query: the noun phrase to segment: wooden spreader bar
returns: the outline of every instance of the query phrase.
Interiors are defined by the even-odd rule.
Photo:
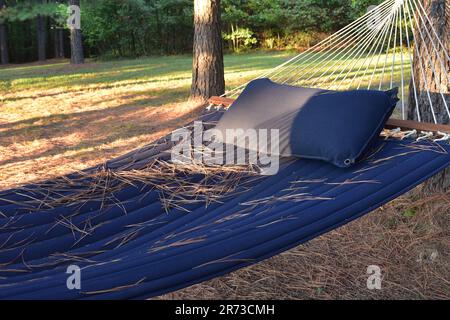
[[[426,132],[440,132],[450,134],[450,125],[446,125],[429,123],[425,123],[408,120],[393,119],[389,119],[386,124],[386,128],[389,129],[401,128],[403,130],[416,130],[419,132],[423,131]],[[221,105],[227,108],[231,106],[234,101],[235,100],[231,98],[214,96],[207,101],[214,105]]]

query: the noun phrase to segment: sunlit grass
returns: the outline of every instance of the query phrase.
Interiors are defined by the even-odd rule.
[[[49,175],[56,175],[90,166],[150,142],[197,116],[199,111],[185,105],[190,90],[192,58],[187,56],[152,57],[140,59],[102,62],[90,61],[84,66],[72,67],[66,62],[57,61],[44,65],[14,66],[0,69],[0,188],[30,181]],[[289,53],[254,53],[243,55],[230,55],[225,57],[227,83],[229,87],[240,84],[281,63],[288,57]]]
[[[137,81],[160,82],[175,80],[183,80],[190,82],[192,61],[190,56],[169,56],[167,57],[154,57],[132,60],[127,60],[107,62],[89,62],[84,66],[73,68],[64,63],[59,63],[46,66],[35,66],[0,69],[0,92],[8,96],[12,93],[27,90],[48,90],[57,88],[76,89],[87,86],[105,86],[113,84],[125,84]],[[273,67],[285,60],[288,54],[284,53],[272,54],[259,53],[246,55],[230,55],[225,57],[225,63],[230,73],[249,72],[256,72]]]

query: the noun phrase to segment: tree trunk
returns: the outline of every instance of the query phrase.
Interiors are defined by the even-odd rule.
[[[58,33],[59,55],[60,58],[64,58],[65,57],[64,40],[64,29],[58,29],[59,32]]]
[[[37,35],[38,55],[38,61],[42,61],[46,60],[46,42],[47,38],[46,29],[46,17],[38,15],[36,19],[37,25]]]
[[[54,37],[54,57],[57,58],[58,58],[59,54],[59,45],[58,40],[59,42],[58,35],[58,30],[56,27],[53,31]]]
[[[64,48],[64,30],[59,28],[55,28],[54,33],[54,44],[55,58],[63,58],[65,57]]]
[[[225,88],[223,54],[220,21],[220,0],[194,0],[194,20],[193,71],[191,93],[191,99],[200,99],[205,101],[210,97],[216,95],[223,95]]]
[[[6,25],[4,24],[0,24],[0,63],[3,64],[8,64],[9,62],[9,58],[7,42],[7,34]],[[0,0],[0,9],[1,9],[7,6],[6,5],[5,0]]]
[[[433,35],[434,46],[427,34],[426,27],[431,35],[433,32],[431,27],[425,18],[426,25],[419,19],[419,23],[420,29],[416,27],[415,34],[415,43],[413,63],[413,70],[417,92],[417,104],[412,79],[410,84],[409,107],[408,115],[409,119],[415,120],[419,119],[418,110],[420,114],[421,121],[428,122],[434,122],[433,114],[431,110],[430,101],[431,100],[435,116],[438,123],[445,124],[450,124],[450,119],[447,113],[444,101],[445,100],[450,107],[450,85],[447,78],[450,68],[450,64],[436,38]],[[450,52],[449,47],[450,27],[449,8],[446,4],[446,0],[423,0],[423,5],[438,36],[445,48],[447,52]],[[425,183],[425,190],[431,192],[448,190],[450,187],[450,169],[447,169]],[[439,48],[439,54],[433,47]],[[444,95],[444,99],[440,93],[441,91]],[[433,72],[432,63],[436,74]]]
[[[82,39],[82,34],[80,29],[72,28],[70,29],[71,49],[71,64],[83,64],[84,62],[84,57]],[[75,5],[79,7],[80,5],[80,0],[69,0],[69,5]]]

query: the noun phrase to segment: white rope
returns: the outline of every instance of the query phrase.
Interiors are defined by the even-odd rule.
[[[362,39],[358,39],[358,43],[356,47],[352,51],[346,52],[344,56],[346,59],[342,61],[342,60],[337,61],[333,63],[329,68],[318,77],[319,80],[326,75],[329,71],[334,70],[330,75],[317,85],[321,85],[323,83],[327,83],[336,72],[338,70],[350,60],[352,59],[356,60],[361,56],[365,49],[370,43],[379,31],[379,28],[374,28],[371,32],[366,34]],[[392,10],[388,9],[381,15],[385,14],[382,17],[383,20],[388,16],[391,11]],[[340,77],[345,69],[344,68],[337,77],[338,78]],[[312,86],[316,84],[317,80],[312,83]],[[312,77],[312,76],[306,80],[309,81]],[[354,56],[356,52],[356,56]]]
[[[392,60],[391,72],[390,83],[389,88],[392,88],[393,87],[393,83],[395,70],[396,54],[395,49],[394,52]],[[398,8],[401,10],[401,7]]]
[[[405,131],[403,136],[401,140],[403,140],[417,135],[417,131],[415,128],[414,130],[406,131]]]
[[[416,104],[416,109],[418,120],[419,121],[421,121],[420,111],[418,107],[418,103],[417,88],[416,88],[414,72],[413,67],[413,58],[411,52],[411,48],[409,36],[409,31],[407,25],[407,23],[405,23],[405,29],[407,44],[410,61],[411,76],[411,80],[413,85],[413,91]],[[405,10],[403,10],[404,21],[407,22]]]
[[[290,60],[291,63],[288,65],[291,67],[295,67],[295,63],[301,61],[302,58],[306,58],[309,54],[311,56],[305,61],[302,62],[304,63],[314,58],[317,58],[317,54],[327,50],[327,48],[332,48],[332,44],[334,43],[334,46],[337,47],[352,36],[355,31],[360,33],[360,29],[356,28],[352,29],[348,28],[344,28],[342,35],[338,32],[335,36],[331,36],[323,40],[319,43],[306,51],[298,55]],[[273,79],[278,79],[275,77],[282,73],[281,72],[287,70],[278,70],[278,72],[273,74],[269,71]],[[314,49],[322,47],[323,48],[319,51],[315,51]],[[343,39],[338,36],[346,35]],[[336,40],[340,39],[338,43],[336,45]],[[291,74],[291,71],[288,71],[287,74]],[[326,46],[323,47],[322,46],[325,42]],[[355,25],[356,27],[360,25]]]
[[[293,65],[301,59],[308,56],[308,55],[313,54],[311,57],[315,57],[314,52],[316,48],[320,48],[324,43],[327,44],[322,51],[327,47],[331,45],[335,40],[335,38],[339,39],[339,37],[342,33],[347,34],[348,30],[354,31],[354,30],[358,31],[358,28],[352,29],[353,26],[358,25],[364,21],[368,17],[365,15],[355,21],[329,37],[321,41],[317,44],[303,52],[295,56],[284,63],[276,67],[261,75],[257,78],[264,78],[269,76],[275,81],[275,77],[285,71],[288,66]],[[245,87],[249,82],[248,82],[224,94],[223,96],[233,96],[233,93]]]
[[[432,132],[423,132],[422,130],[421,134],[423,134],[416,139],[417,142],[425,140],[427,140],[433,137],[434,133]]]
[[[371,32],[367,34],[364,38],[358,41],[359,42],[355,48],[353,48],[353,51],[346,52],[344,56],[345,60],[340,60],[336,61],[312,83],[313,87],[317,82],[317,80],[322,79],[329,71],[333,70],[333,72],[325,78],[318,84],[319,86],[323,83],[327,83],[331,78],[341,67],[346,65],[347,61],[356,60],[355,63],[359,58],[363,56],[365,49],[370,45],[372,40],[376,37],[380,30],[379,28],[375,28]],[[336,78],[337,80],[343,73],[345,69],[344,67]],[[308,81],[313,77],[309,77],[306,81]],[[347,77],[351,70],[346,74]],[[345,80],[345,76],[343,80]]]
[[[357,77],[360,77],[360,79],[358,85],[355,89],[360,89],[361,84],[370,68],[372,64],[372,62],[375,56],[371,52],[375,53],[380,45],[380,49],[381,48],[378,55],[378,58],[380,58],[381,51],[383,47],[383,42],[387,35],[387,33],[389,29],[389,24],[385,24],[382,31],[380,35],[373,43],[370,49],[368,54],[366,54],[364,61],[360,65],[359,69],[354,74],[353,78],[348,85],[350,88],[355,81]],[[359,73],[364,65],[366,65],[366,67],[363,74],[359,76]],[[374,71],[375,72],[376,71],[376,67],[375,66]],[[391,15],[390,20],[392,20],[392,16]],[[370,62],[369,60],[368,62],[369,58],[370,56]]]
[[[450,57],[445,46],[444,45],[441,41],[435,29],[433,24],[429,18],[427,13],[420,0],[417,0],[417,4],[418,2],[419,4],[424,16],[427,20],[438,42],[441,45],[442,49],[441,47],[442,52],[446,55],[448,61],[450,61]]]
[[[357,61],[355,57],[354,59],[355,59],[351,65],[350,69],[348,71],[344,77],[340,82],[337,87],[337,91],[340,88],[348,76],[353,70],[358,60]],[[368,44],[364,46],[360,52],[363,53],[368,47],[369,44],[370,46],[370,41]],[[372,37],[371,41],[372,39],[378,35],[378,33],[375,33]],[[372,47],[368,55],[366,55],[366,60],[367,58],[367,56],[370,55],[372,50]],[[350,83],[349,86],[350,87],[355,77],[354,77]],[[361,65],[358,71],[356,72],[358,72],[361,70],[362,66],[363,65]],[[341,76],[342,72],[342,70],[340,74]],[[384,26],[382,30],[384,30]],[[357,75],[357,74],[358,73],[354,74]],[[372,46],[373,48],[373,43]]]
[[[348,30],[353,31],[359,32],[360,28],[352,28],[356,26],[358,27],[367,21],[373,14],[373,11],[367,13],[347,26],[343,28],[334,34],[315,45],[305,51],[290,59],[284,63],[262,74],[255,79],[270,77],[273,79],[279,74],[286,70],[286,68],[295,63],[299,60],[308,55],[313,54],[311,57],[314,57],[315,50],[319,48],[325,44],[330,44],[326,46],[321,51],[331,46],[331,44],[343,34],[347,34]],[[233,89],[226,92],[223,96],[228,96],[232,97],[238,94],[240,90],[244,88],[249,82],[247,82]],[[389,8],[395,0],[388,0],[378,6],[383,9]]]
[[[415,53],[416,53],[418,57],[419,65],[422,76],[423,81],[424,80],[426,92],[429,101],[432,114],[433,120],[437,125],[437,120],[432,101],[430,93],[431,88],[426,77],[425,69],[423,65],[419,50],[417,45],[414,45]],[[409,1],[405,1],[405,7],[409,17],[410,25],[411,23],[411,28],[413,28],[414,24],[412,20],[409,8]],[[414,43],[418,43],[414,30],[412,30],[413,35]],[[416,108],[418,109],[420,105],[416,104]]]
[[[373,77],[378,68],[378,64],[380,60],[385,42],[388,34],[390,34],[392,22],[395,16],[395,12],[392,12],[389,18],[389,22],[384,25],[385,31],[384,29],[383,36],[378,38],[379,39],[374,42],[375,45],[376,42],[374,53],[378,51],[378,52],[377,56],[372,55],[368,64],[367,62],[367,66],[363,74],[360,78],[360,80],[358,84],[357,89],[360,89],[362,83],[368,71],[372,64],[373,60],[376,56],[378,57],[376,64],[372,73],[371,79],[373,79]],[[355,81],[362,66],[362,65],[366,64],[367,60],[367,56],[360,68],[355,75],[351,83]],[[372,48],[369,54],[370,56],[372,52]],[[378,46],[380,49],[378,50]],[[370,89],[370,85],[369,83],[369,87]]]
[[[420,0],[386,0],[378,6],[376,10],[369,11],[361,17],[332,35],[282,64],[263,73],[255,79],[268,78],[281,84],[298,84],[339,90],[342,86],[359,88],[363,87],[369,89],[375,85],[380,90],[385,86],[393,87],[400,79],[401,99],[401,111],[403,120],[407,118],[407,99],[406,94],[407,76],[410,76],[410,98],[415,105],[415,109],[410,110],[417,114],[417,120],[422,121],[423,106],[419,105],[419,89],[424,89],[431,109],[430,113],[435,123],[439,121],[431,93],[431,83],[426,70],[431,69],[428,73],[437,81],[441,80],[450,83],[450,73],[444,71],[450,59],[447,49],[439,38],[435,27]],[[445,110],[450,120],[450,109],[447,99],[444,83],[437,84],[440,96],[438,102],[442,99]],[[224,95],[232,97],[238,95],[248,82],[229,91]],[[412,44],[421,42],[430,44],[419,50],[418,46]],[[415,66],[420,75],[419,79],[414,71]],[[375,26],[368,25],[375,20]],[[400,62],[397,54],[400,49]],[[408,63],[410,70],[406,68]]]
[[[315,54],[312,52],[313,55],[306,61],[303,61],[303,65],[308,61],[310,61],[310,65],[316,63],[320,60],[321,56],[317,54],[327,50],[330,51],[335,48],[339,48],[343,45],[348,45],[351,38],[352,39],[356,31],[356,36],[364,33],[364,28],[361,28],[361,26],[366,26],[371,16],[375,14],[373,10],[367,13],[367,14],[363,16],[361,20],[350,29],[343,32],[344,38],[338,41],[340,42],[333,44],[332,46],[332,42],[325,41],[327,45],[321,50]],[[379,7],[382,8],[382,15],[386,15],[389,11],[389,4],[396,0],[389,0],[384,3]],[[305,69],[305,68],[300,71],[296,71],[299,66],[295,68],[295,64],[293,70],[297,72],[289,78],[293,78],[296,76]],[[337,50],[333,56],[328,58],[329,61],[339,54]],[[283,78],[278,78],[271,77],[277,81],[282,81]],[[286,83],[290,80],[288,78],[281,83]],[[349,43],[354,43],[358,38],[356,38]],[[292,74],[292,68],[287,74],[287,75]],[[313,61],[309,60],[313,59]]]
[[[335,48],[339,48],[340,46],[336,45],[333,47],[328,47],[328,54],[331,55],[325,58],[321,55],[316,53],[316,55],[310,58],[315,58],[307,64],[305,63],[306,61],[292,69],[291,73],[286,76],[288,77],[277,79],[280,83],[284,84],[289,83],[293,78],[296,82],[300,81],[302,76],[297,77],[303,73],[306,69],[315,64],[317,65],[321,60],[326,62],[327,64],[333,61],[341,52],[337,50],[332,50]],[[360,40],[359,36],[364,34],[364,29],[359,29],[355,32],[357,33],[353,32],[348,36],[347,36],[338,43],[341,44],[349,46],[356,43],[357,44]],[[347,50],[346,47],[343,51]],[[324,51],[322,50],[320,53]],[[309,79],[305,80],[308,81]]]
[[[393,31],[397,21],[398,16],[397,11],[399,10],[395,10],[395,14],[392,19],[390,23],[390,28],[388,41],[388,45],[385,56],[384,66],[383,66],[381,78],[380,83],[382,82],[384,76],[385,68],[387,63],[387,59],[389,54],[390,47]],[[383,48],[384,40],[387,38],[384,38],[381,44],[377,62],[371,77],[368,83],[367,89],[369,90],[373,81],[375,75],[378,69],[378,65],[382,55],[381,54]],[[394,57],[395,55],[395,49],[394,51]],[[380,91],[381,89],[381,85],[379,89]]]
[[[403,40],[401,26],[401,20],[399,20],[400,26],[399,24],[400,34],[400,44],[401,64],[401,82],[402,110],[402,119],[405,120],[406,120],[407,116],[406,115],[405,96],[404,87],[404,65],[403,46]],[[401,16],[401,14],[399,11],[399,16]]]
[[[439,61],[441,65],[442,70],[445,70],[446,68],[445,64],[441,57],[431,34],[426,26],[426,23],[423,18],[419,11],[417,6],[415,6],[416,10],[413,11],[416,22],[418,28],[420,27],[415,12],[418,12],[418,15],[420,19],[429,38],[436,56]],[[450,83],[450,74],[448,71],[446,75],[447,78],[447,82]],[[447,54],[446,50],[441,50],[446,54]],[[412,2],[413,6],[415,4],[414,0]],[[433,25],[430,26],[433,27]]]
[[[322,81],[318,85],[325,83],[332,77],[341,66],[346,64],[350,60],[355,60],[362,56],[365,49],[369,46],[371,42],[377,35],[379,31],[376,27],[372,32],[367,34],[363,39],[359,39],[358,43],[355,48],[352,48],[352,50],[345,53],[345,54],[342,58],[334,62],[331,59],[332,65],[327,68],[312,84],[312,86],[316,85],[318,79],[322,79]],[[307,81],[311,80],[317,73],[317,71],[305,80]],[[331,70],[334,70],[327,78],[323,79],[324,76]],[[336,66],[339,62],[339,65],[336,69]]]
[[[437,135],[442,137],[443,138],[438,138],[432,141],[436,142],[440,142],[449,140],[450,142],[450,134],[442,132],[437,132]]]

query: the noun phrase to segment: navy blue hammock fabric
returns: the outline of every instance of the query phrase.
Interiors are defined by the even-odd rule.
[[[361,162],[350,168],[340,168],[318,160],[289,159],[283,162],[277,175],[247,181],[238,189],[222,203],[215,202],[206,207],[204,203],[188,204],[189,213],[175,207],[168,211],[161,205],[158,191],[138,181],[122,190],[113,191],[117,204],[105,208],[97,201],[87,202],[75,210],[71,205],[63,205],[53,208],[29,208],[29,200],[38,201],[45,197],[36,185],[0,192],[0,299],[142,299],[156,296],[195,284],[261,261],[294,247],[362,216],[406,192],[450,165],[450,145],[424,141],[380,139],[378,150]],[[170,145],[166,137],[152,144],[104,164],[111,170],[129,170],[140,167],[155,158],[162,157]],[[81,267],[81,289],[68,290],[66,283],[68,276],[66,272],[69,264]],[[222,111],[207,112],[200,118],[204,121],[215,121],[221,116]],[[288,197],[294,192],[308,194],[307,198]],[[66,196],[72,192],[65,189],[60,196]],[[67,176],[68,181],[81,173]]]

